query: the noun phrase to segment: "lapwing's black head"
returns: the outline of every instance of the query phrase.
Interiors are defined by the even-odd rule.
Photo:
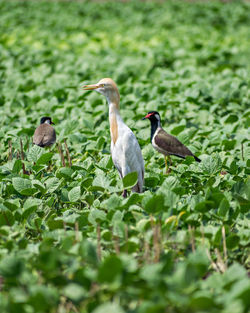
[[[156,111],[152,111],[148,112],[146,116],[142,119],[144,120],[145,119],[149,119],[151,122],[159,124],[160,122],[160,114]]]
[[[149,119],[151,123],[151,142],[156,131],[160,126],[161,128],[161,124],[160,115],[157,111],[151,111],[149,112],[148,112],[146,116],[142,119],[144,120],[145,119]]]
[[[51,119],[50,117],[42,117],[40,121],[40,124],[44,124],[45,123],[50,124],[54,124]]]

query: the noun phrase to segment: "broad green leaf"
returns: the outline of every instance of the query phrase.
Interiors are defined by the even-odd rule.
[[[36,163],[38,164],[36,165],[43,164],[48,164],[49,162],[52,158],[54,154],[50,152],[51,153],[45,153],[41,155],[38,159]]]
[[[225,216],[228,211],[230,207],[230,205],[227,199],[225,197],[220,203],[218,210],[218,214],[223,217],[225,217]]]
[[[207,156],[201,163],[202,168],[205,172],[206,173],[210,175],[220,171],[221,169],[221,160],[218,154],[214,154],[216,155]]]
[[[24,266],[23,262],[16,256],[12,255],[8,256],[3,257],[0,263],[0,275],[4,277],[5,278],[16,278],[20,275],[23,270]]]
[[[24,190],[30,189],[32,188],[32,184],[30,180],[18,177],[16,177],[12,179],[13,186],[19,193],[24,194],[22,193],[26,191]]]
[[[33,145],[29,151],[28,155],[27,156],[28,161],[33,162],[37,162],[37,161],[42,155],[44,151],[43,148],[40,147],[36,145]]]
[[[86,292],[82,286],[74,283],[70,283],[64,288],[63,292],[64,296],[65,296],[71,300],[75,302],[79,302],[80,301],[86,296]]]
[[[128,174],[124,177],[123,176],[122,182],[123,180],[123,185],[124,189],[128,188],[132,188],[137,182],[138,178],[138,176],[137,172],[132,172]]]
[[[0,226],[6,225],[8,226],[12,226],[14,224],[15,220],[15,219],[12,212],[4,206],[5,205],[0,204]]]
[[[78,186],[73,188],[69,191],[68,195],[68,199],[69,197],[70,202],[76,202],[80,199],[81,193],[81,191],[80,186]]]
[[[120,259],[116,256],[114,255],[110,255],[112,256],[107,257],[100,266],[99,268],[98,275],[98,280],[101,282],[111,283],[112,282],[121,274],[122,270],[122,263]]]
[[[54,191],[58,189],[61,183],[59,179],[55,177],[50,177],[52,178],[48,178],[45,182],[45,185],[49,193],[53,193]]]
[[[143,200],[143,204],[145,208],[146,211],[150,213],[157,213],[163,211],[164,207],[164,196],[162,195],[153,195],[150,197],[144,198]]]
[[[89,222],[95,225],[100,222],[105,220],[106,216],[105,212],[101,210],[94,208],[90,211],[88,218]]]
[[[115,303],[108,302],[103,304],[102,304],[97,307],[93,312],[94,313],[108,313],[106,312],[113,313],[125,313],[125,312],[119,304]]]

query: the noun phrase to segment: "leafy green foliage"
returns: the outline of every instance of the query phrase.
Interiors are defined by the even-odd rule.
[[[208,1],[175,1],[162,2],[50,1],[1,1],[0,6],[0,109],[1,115],[0,144],[0,312],[94,312],[172,313],[185,312],[229,312],[246,313],[249,307],[249,247],[250,167],[249,127],[250,123],[249,96],[250,45],[249,36],[249,3],[241,1],[224,2]],[[107,103],[104,98],[95,92],[82,92],[81,84],[97,82],[101,77],[111,77],[117,82],[121,95],[121,116],[138,137],[145,163],[145,185],[143,194],[132,194],[131,189],[137,181],[137,173],[130,173],[121,180],[113,165],[110,153],[110,140]],[[160,111],[164,129],[181,140],[203,161],[199,164],[191,157],[184,159],[172,158],[171,174],[166,175],[163,156],[156,152],[151,146],[149,123],[140,119],[150,110]],[[64,155],[64,165],[56,147],[46,150],[31,144],[31,138],[42,116],[51,116],[55,124],[58,142]],[[124,188],[128,189],[128,198],[123,199],[121,195]]]

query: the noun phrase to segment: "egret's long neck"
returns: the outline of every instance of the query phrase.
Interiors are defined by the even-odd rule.
[[[115,144],[118,138],[118,125],[121,123],[123,123],[123,121],[120,115],[119,108],[119,104],[117,103],[112,102],[108,101],[109,107],[109,119],[110,127],[111,137],[113,144]]]

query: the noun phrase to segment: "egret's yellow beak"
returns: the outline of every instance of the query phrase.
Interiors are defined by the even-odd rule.
[[[95,84],[91,85],[84,85],[82,88],[85,90],[94,90],[100,87],[99,85]]]

